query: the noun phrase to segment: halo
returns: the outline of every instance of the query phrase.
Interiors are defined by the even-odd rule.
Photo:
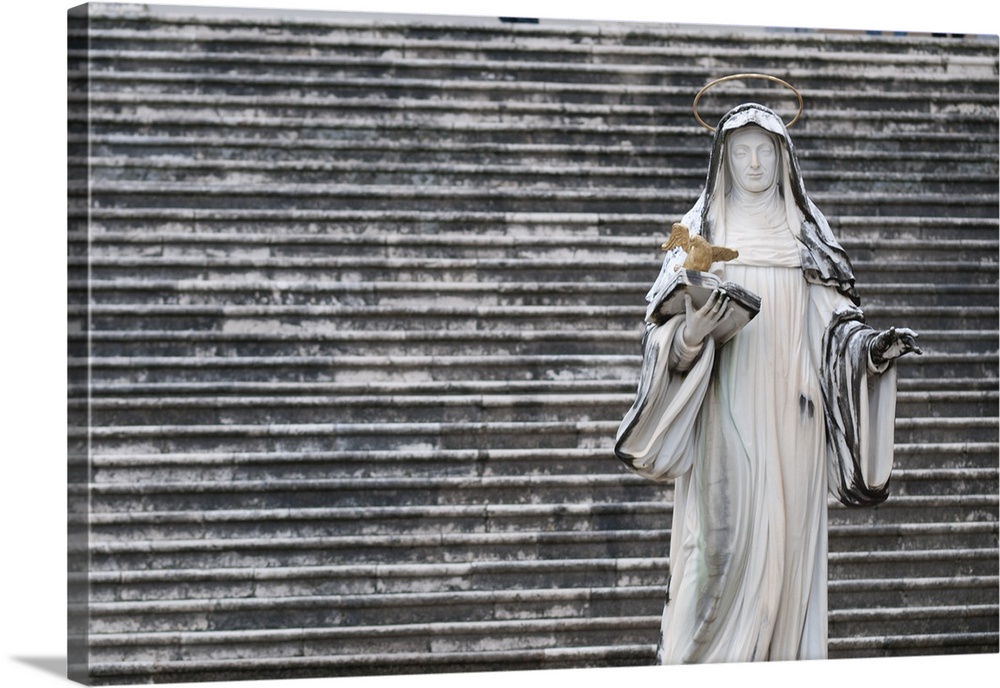
[[[692,106],[694,116],[701,125],[710,131],[715,132],[717,128],[708,124],[702,119],[697,110],[698,103],[704,93],[713,86],[727,81],[747,79],[761,79],[777,83],[783,86],[794,93],[798,101],[798,111],[794,118],[785,124],[786,128],[792,126],[801,117],[804,107],[804,102],[801,93],[787,82],[779,78],[770,75],[758,73],[740,73],[726,76],[713,80],[700,89],[695,97]]]

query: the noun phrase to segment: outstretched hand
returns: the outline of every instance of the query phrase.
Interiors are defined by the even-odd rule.
[[[872,361],[875,365],[880,365],[911,352],[921,355],[921,350],[916,343],[917,334],[910,329],[890,327],[889,329],[882,332],[873,339],[870,346],[870,353]]]
[[[681,334],[685,344],[693,348],[699,346],[733,310],[730,306],[730,299],[724,290],[715,289],[701,309],[695,309],[690,294],[685,294],[685,305],[686,313],[685,322]]]

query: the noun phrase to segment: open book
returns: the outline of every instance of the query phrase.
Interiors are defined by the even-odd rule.
[[[674,315],[685,312],[684,293],[691,293],[694,307],[699,308],[705,304],[713,291],[718,288],[724,290],[730,298],[731,314],[719,324],[712,334],[713,338],[720,344],[727,341],[756,316],[760,309],[761,301],[759,296],[739,285],[732,282],[723,282],[714,274],[692,270],[680,269],[668,283],[651,297],[646,316],[647,321],[657,325],[661,324]]]

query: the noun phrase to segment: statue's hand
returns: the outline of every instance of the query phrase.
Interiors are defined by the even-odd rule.
[[[729,304],[730,300],[727,294],[722,289],[716,289],[709,297],[705,304],[699,309],[694,308],[690,294],[685,294],[685,300],[686,316],[681,335],[686,345],[693,348],[698,346],[713,332],[717,325],[732,313],[732,309]]]
[[[922,351],[915,342],[917,334],[910,329],[890,327],[889,329],[882,332],[873,339],[870,346],[871,361],[878,366],[911,352],[921,355]]]

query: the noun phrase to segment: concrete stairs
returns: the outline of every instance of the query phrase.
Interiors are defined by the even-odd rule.
[[[917,329],[925,354],[901,363],[895,478],[885,506],[857,511],[830,505],[830,656],[996,652],[998,640],[997,40],[584,24],[508,25],[494,19],[402,21],[334,15],[224,16],[163,7],[89,5],[89,16],[70,32],[70,78],[88,85],[70,93],[70,407],[71,473],[88,506],[78,514],[86,550],[82,674],[94,684],[651,664],[666,584],[672,489],[625,474],[609,449],[637,383],[643,296],[658,271],[664,229],[693,203],[705,176],[709,139],[689,114],[693,93],[716,75],[752,69],[775,73],[803,90],[807,113],[793,131],[810,191],[854,260],[865,311],[873,325]],[[733,100],[781,98],[780,92],[748,84]]]

